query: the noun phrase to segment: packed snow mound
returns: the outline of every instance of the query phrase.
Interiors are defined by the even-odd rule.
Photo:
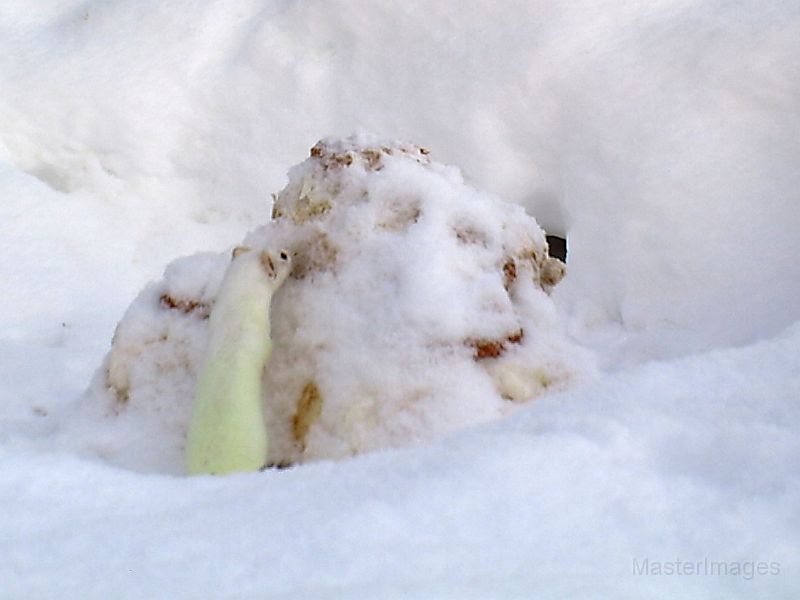
[[[565,273],[563,264],[549,256],[544,232],[522,208],[466,186],[458,169],[433,162],[425,149],[408,144],[390,143],[363,134],[349,138],[323,140],[312,148],[310,158],[290,170],[288,186],[274,199],[273,220],[244,239],[245,246],[289,251],[293,259],[291,276],[272,298],[273,354],[264,377],[264,398],[272,462],[283,464],[323,458],[341,458],[376,449],[408,445],[508,414],[522,403],[547,392],[563,389],[592,372],[590,356],[566,338],[549,292]],[[140,468],[179,470],[195,380],[207,339],[208,316],[230,255],[203,253],[176,261],[167,268],[163,281],[149,285],[133,303],[118,326],[109,355],[92,389],[121,422],[153,433],[146,443],[162,445],[157,464],[135,464],[136,447],[106,449],[103,453]]]

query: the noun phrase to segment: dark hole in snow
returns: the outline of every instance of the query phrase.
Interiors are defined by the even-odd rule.
[[[566,263],[567,255],[567,240],[562,237],[554,235],[546,235],[546,240],[548,244],[550,256]]]

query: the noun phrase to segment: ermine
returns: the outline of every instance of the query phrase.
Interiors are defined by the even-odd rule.
[[[242,471],[256,471],[264,467],[268,459],[268,439],[262,404],[262,375],[271,353],[270,307],[272,296],[285,280],[290,270],[290,259],[285,251],[276,256],[268,251],[259,251],[244,247],[237,247],[225,274],[209,318],[209,334],[207,350],[197,381],[186,447],[186,468],[188,474],[223,474]]]

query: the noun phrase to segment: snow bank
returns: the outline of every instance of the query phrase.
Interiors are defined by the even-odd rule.
[[[339,462],[319,462],[291,469],[218,478],[140,475],[111,468],[97,461],[13,445],[14,459],[0,462],[0,535],[4,550],[0,579],[3,597],[46,598],[56,590],[66,598],[374,598],[704,598],[789,599],[797,592],[799,475],[800,324],[771,341],[668,363],[655,363],[610,377],[591,387],[541,398],[502,421],[460,433],[421,448],[374,453]],[[740,574],[634,575],[634,561],[723,563]],[[778,563],[778,574],[746,576],[743,563]]]
[[[519,403],[566,387],[592,372],[588,353],[567,340],[548,292],[563,277],[563,263],[549,257],[543,231],[519,206],[503,202],[465,185],[457,169],[433,162],[423,148],[362,135],[344,140],[327,139],[312,147],[310,158],[291,170],[287,187],[274,199],[273,220],[244,239],[244,246],[288,251],[294,265],[290,278],[274,295],[271,314],[273,351],[263,384],[272,461],[281,465],[322,458],[342,458],[366,451],[425,441],[444,433],[508,414]],[[163,281],[147,286],[120,322],[108,357],[95,382],[93,399],[137,431],[137,444],[127,444],[120,434],[118,463],[146,469],[139,444],[162,448],[160,469],[178,473],[195,383],[208,337],[208,318],[229,253],[183,258],[169,267]]]
[[[572,276],[561,291],[565,302],[582,312],[587,320],[612,318],[633,332],[660,327],[696,332],[696,338],[683,340],[684,349],[743,342],[772,334],[799,318],[800,266],[793,258],[800,250],[800,214],[795,208],[800,198],[800,105],[800,65],[793,57],[800,55],[800,5],[791,2],[763,3],[673,2],[645,15],[637,12],[626,29],[598,31],[604,43],[557,84],[562,105],[564,139],[559,151],[564,217],[569,232]],[[588,40],[577,37],[582,49]]]
[[[159,265],[177,255],[235,243],[243,230],[267,220],[269,193],[284,186],[285,166],[297,162],[321,135],[346,135],[360,127],[427,146],[446,163],[459,165],[476,186],[527,206],[546,230],[569,236],[571,275],[556,299],[578,318],[575,329],[615,322],[629,334],[659,328],[695,331],[698,335],[663,345],[665,354],[679,354],[718,344],[740,343],[775,332],[800,317],[797,251],[800,132],[800,66],[800,6],[794,2],[657,0],[641,5],[600,2],[504,1],[472,6],[411,0],[399,4],[262,0],[113,2],[78,0],[51,2],[33,15],[26,1],[8,0],[0,13],[0,137],[14,166],[71,195],[80,190],[130,206],[153,232],[135,235],[154,278]]]

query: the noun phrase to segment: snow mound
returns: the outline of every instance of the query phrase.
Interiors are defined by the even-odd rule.
[[[265,372],[264,391],[272,460],[279,464],[350,456],[366,451],[414,444],[450,431],[506,415],[522,403],[546,392],[561,390],[593,372],[590,356],[566,338],[549,291],[564,275],[564,265],[549,256],[544,232],[522,208],[466,186],[458,169],[433,162],[424,148],[359,135],[344,139],[325,139],[312,148],[310,158],[290,170],[288,186],[274,199],[273,220],[244,239],[245,246],[289,250],[293,259],[292,275],[272,300],[273,356]],[[179,471],[195,379],[207,337],[207,318],[229,256],[205,253],[178,260],[167,268],[163,281],[149,285],[132,304],[117,328],[110,353],[91,390],[116,415],[117,427],[139,428],[135,443],[120,441],[102,453],[135,468]],[[143,458],[138,444],[147,442],[153,462]]]

